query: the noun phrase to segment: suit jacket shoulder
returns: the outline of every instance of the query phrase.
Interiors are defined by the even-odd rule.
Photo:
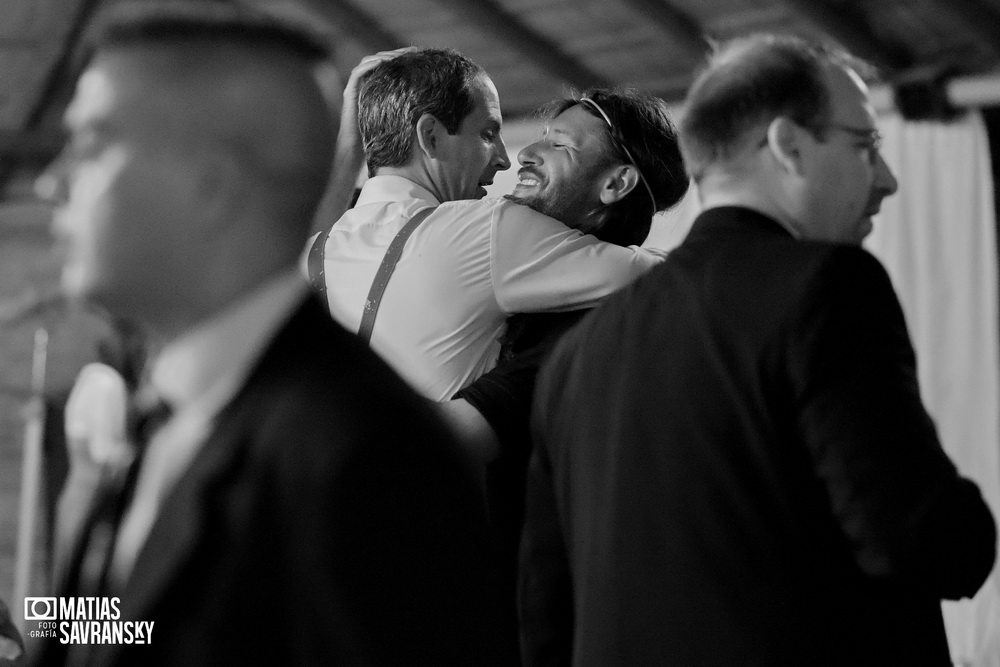
[[[218,417],[216,429],[164,505],[122,595],[122,617],[156,621],[153,645],[109,650],[107,664],[291,664],[400,665],[413,663],[455,665],[506,664],[515,649],[502,630],[492,583],[492,553],[481,492],[456,444],[429,404],[415,394],[355,336],[335,325],[311,297],[278,333],[242,389]]]

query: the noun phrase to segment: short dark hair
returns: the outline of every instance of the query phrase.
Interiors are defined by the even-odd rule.
[[[626,147],[649,186],[649,191],[640,181],[627,196],[608,207],[599,227],[590,233],[607,242],[625,246],[641,244],[648,235],[654,213],[672,208],[684,195],[689,185],[678,143],[677,130],[666,103],[662,99],[627,88],[591,88],[576,96],[555,101],[543,108],[543,115],[552,119],[576,104],[598,119],[609,131],[608,158],[632,163],[620,146]],[[610,119],[612,127],[608,127],[604,117],[589,104],[580,101],[584,97],[597,104]]]
[[[242,3],[200,0],[168,0],[153,2],[146,0],[128,0],[112,4],[101,10],[89,24],[83,40],[82,62],[88,61],[99,48],[184,40],[198,40],[212,43],[234,42],[256,46],[271,46],[298,56],[307,61],[318,61],[331,57],[330,48],[320,32],[307,23],[253,8]]]
[[[709,165],[730,159],[752,139],[751,131],[781,115],[811,130],[820,138],[831,113],[831,102],[824,76],[824,69],[831,65],[853,69],[865,78],[872,78],[875,69],[846,52],[830,45],[809,42],[790,35],[756,34],[735,39],[720,45],[710,57],[706,66],[696,77],[689,91],[680,123],[680,143],[689,175],[697,181]]]
[[[402,54],[373,68],[364,81],[359,92],[359,125],[370,176],[380,167],[404,167],[410,160],[413,137],[417,122],[423,114],[431,114],[443,125],[449,134],[457,134],[463,121],[472,111],[474,104],[473,87],[477,78],[486,76],[485,70],[456,51],[449,49],[423,49]]]

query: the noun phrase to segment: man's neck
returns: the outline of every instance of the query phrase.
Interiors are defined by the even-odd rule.
[[[776,221],[797,239],[802,237],[800,225],[786,207],[768,189],[755,182],[738,178],[727,178],[723,176],[717,176],[713,178],[707,177],[698,185],[699,201],[701,211],[726,206],[736,206],[754,210]]]
[[[448,200],[443,194],[434,182],[428,171],[418,164],[401,167],[381,167],[376,170],[375,176],[395,176],[404,178],[422,187],[431,193],[440,203]]]

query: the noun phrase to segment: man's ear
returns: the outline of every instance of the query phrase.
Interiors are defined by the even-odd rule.
[[[207,222],[204,232],[209,233],[223,230],[230,224],[241,219],[239,209],[250,201],[249,183],[236,155],[227,150],[206,151],[197,169],[192,172],[192,176],[196,179],[194,197],[202,218]]]
[[[418,120],[416,125],[417,143],[417,149],[429,158],[433,158],[437,156],[440,144],[440,134],[444,129],[443,125],[431,114],[425,113]]]
[[[804,159],[803,151],[806,147],[806,139],[808,131],[787,117],[779,116],[771,121],[768,127],[767,136],[767,144],[771,154],[784,170],[792,174],[803,175]]]
[[[634,165],[621,164],[612,168],[601,181],[600,200],[605,205],[610,205],[622,199],[630,193],[633,189],[639,185],[639,172]]]

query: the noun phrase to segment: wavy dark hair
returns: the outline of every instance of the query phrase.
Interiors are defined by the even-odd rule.
[[[449,49],[423,49],[410,53],[405,53],[378,65],[368,74],[359,91],[359,125],[370,176],[380,167],[401,167],[409,163],[413,138],[417,122],[424,113],[431,114],[453,135],[458,132],[462,122],[472,111],[474,104],[473,87],[477,78],[486,76],[485,70],[456,51]]]
[[[554,118],[576,104],[598,119],[608,131],[608,141],[604,142],[607,158],[632,163],[621,146],[626,147],[652,191],[653,199],[641,181],[621,200],[607,207],[600,224],[592,233],[604,241],[624,246],[641,244],[649,234],[653,214],[672,208],[684,195],[689,183],[686,175],[678,143],[677,130],[666,104],[662,99],[626,88],[611,89],[592,88],[572,97],[555,101],[542,108],[541,115],[547,118]],[[593,100],[611,120],[610,128],[599,112],[590,105],[580,101],[584,97]]]

